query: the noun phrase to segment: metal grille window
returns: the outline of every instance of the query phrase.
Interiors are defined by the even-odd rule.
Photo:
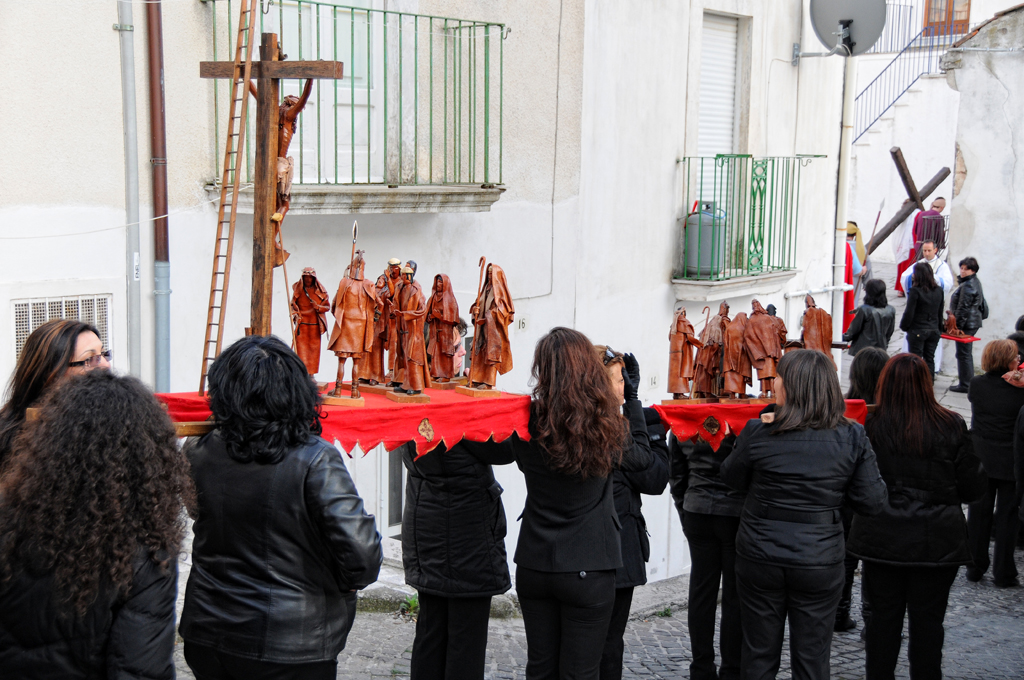
[[[288,153],[296,160],[297,184],[502,184],[503,24],[374,9],[372,0],[351,0],[355,7],[329,1],[278,0],[267,14],[260,14],[260,32],[278,32],[282,49],[291,59],[343,61],[345,78],[337,81],[316,81]],[[213,2],[213,58],[220,61],[235,45],[237,2]],[[221,113],[228,107],[230,82],[226,80],[215,83],[214,110],[218,150],[223,145]],[[250,115],[245,176],[251,182],[255,153],[255,115]],[[298,80],[281,80],[281,96],[299,94],[303,83]]]
[[[753,158],[748,155],[723,155],[712,157],[688,157],[680,160],[683,178],[682,199],[688,213],[680,225],[674,279],[717,280],[794,269],[801,169],[815,156]]]
[[[15,341],[15,358],[19,358],[28,336],[37,328],[45,322],[56,319],[70,319],[82,321],[94,325],[100,333],[100,340],[105,348],[110,348],[111,330],[111,321],[109,313],[112,295],[94,295],[69,297],[21,299],[12,301],[14,319]]]

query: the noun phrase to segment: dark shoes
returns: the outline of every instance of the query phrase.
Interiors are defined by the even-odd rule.
[[[838,612],[834,627],[834,632],[845,632],[853,630],[857,627],[857,622],[852,619],[849,615]]]
[[[1016,578],[1014,578],[1007,582],[995,581],[993,582],[996,587],[1001,588],[1011,588],[1020,587],[1020,581]]]
[[[952,385],[949,389],[950,392],[958,393],[962,393],[964,394],[968,393],[968,387],[960,384],[955,384],[957,385]]]
[[[985,572],[973,567],[967,567],[966,572],[966,577],[969,582],[979,582]]]

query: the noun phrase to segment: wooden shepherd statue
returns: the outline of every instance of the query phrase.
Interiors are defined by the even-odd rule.
[[[385,351],[389,346],[389,339],[395,323],[393,316],[394,290],[400,280],[400,262],[392,257],[384,273],[377,278],[375,285],[375,294],[377,301],[377,312],[374,318],[374,341],[371,351],[364,361],[359,377],[359,382],[365,385],[379,385],[387,382],[385,371]],[[396,278],[391,277],[392,269],[396,269]]]
[[[694,359],[694,349],[702,346],[696,335],[693,325],[687,320],[685,307],[681,306],[676,312],[672,329],[669,336],[670,344],[670,357],[668,391],[673,394],[673,399],[684,399],[691,393],[691,382],[694,377],[695,364]]]
[[[433,381],[444,383],[455,377],[454,356],[460,343],[458,333],[455,329],[459,322],[459,310],[449,277],[444,274],[437,274],[434,280],[433,293],[428,303],[429,341],[427,347],[427,354],[430,364],[430,374]]]
[[[835,367],[835,362],[831,352],[832,346],[832,336],[833,332],[831,315],[824,310],[817,307],[812,296],[808,294],[805,298],[805,310],[802,322],[802,340],[804,348],[820,351],[828,355]]]
[[[707,321],[700,335],[701,348],[697,351],[693,389],[694,396],[707,397],[717,397],[719,393],[719,380],[721,372],[722,349],[725,330],[730,321],[729,314],[729,304],[724,300],[720,305],[719,313]],[[704,312],[710,311],[705,307]]]
[[[776,366],[782,355],[782,347],[779,337],[779,333],[772,319],[756,298],[752,303],[752,313],[749,319],[744,332],[744,340],[752,365],[757,371],[762,397],[769,397],[774,396],[774,379],[776,375]]]
[[[345,277],[340,283],[332,304],[331,310],[336,319],[330,340],[329,348],[340,359],[335,387],[329,396],[341,397],[346,359],[352,358],[353,363],[350,395],[352,399],[359,399],[358,378],[361,374],[362,362],[373,349],[374,315],[378,313],[376,296],[373,284],[363,277],[364,268],[363,251],[354,251],[352,260]]]
[[[306,366],[308,372],[312,377],[318,372],[319,368],[322,335],[327,331],[326,313],[331,307],[329,294],[318,280],[314,268],[308,267],[303,269],[301,278],[293,286],[293,296],[290,304],[293,324],[295,328],[295,351]]]
[[[722,389],[723,395],[728,394],[733,398],[745,398],[747,394],[747,386],[752,385],[752,365],[744,343],[744,336],[748,320],[747,315],[741,311],[727,326],[724,334],[722,366],[723,385]]]
[[[431,386],[424,337],[424,326],[428,310],[427,302],[419,283],[415,281],[416,263],[410,260],[401,270],[403,282],[397,293],[396,304],[396,317],[398,321],[398,344],[396,370],[396,376],[401,376],[401,384],[394,387],[394,391],[412,395],[420,394],[422,390]]]
[[[502,268],[493,264],[486,264],[486,276],[478,289],[478,295],[470,310],[475,328],[475,335],[472,348],[470,372],[470,388],[493,389],[498,374],[505,374],[513,368],[513,359],[510,347],[508,328],[514,320],[514,306]],[[483,278],[485,259],[481,258],[480,262]]]

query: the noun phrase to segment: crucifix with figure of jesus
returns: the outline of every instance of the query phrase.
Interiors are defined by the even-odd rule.
[[[251,334],[268,336],[271,332],[271,303],[273,287],[273,267],[283,262],[284,255],[277,246],[276,239],[279,226],[289,208],[292,162],[287,153],[298,115],[308,100],[314,79],[343,79],[343,63],[334,61],[286,61],[280,50],[277,34],[264,32],[261,37],[260,60],[252,62],[251,74],[256,80],[255,86],[250,82],[249,87],[257,102],[255,141],[252,287],[251,302]],[[200,62],[200,77],[231,79],[234,73],[234,62]],[[301,97],[288,96],[280,103],[280,81],[284,79],[307,79]]]

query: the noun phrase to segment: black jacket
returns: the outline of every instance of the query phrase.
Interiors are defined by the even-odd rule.
[[[513,436],[501,444],[462,442],[474,455],[492,464],[516,463],[525,476],[527,495],[514,561],[517,565],[542,572],[565,572],[611,570],[622,567],[620,536],[621,525],[615,509],[612,476],[583,478],[578,475],[566,475],[552,470],[547,463],[547,454],[542,445]],[[624,405],[629,420],[631,437],[623,455],[621,469],[629,471],[640,471],[649,467],[653,458],[641,405],[634,399]]]
[[[775,424],[765,424],[759,419],[749,421],[739,436],[733,452],[721,465],[721,478],[733,488],[747,493],[736,541],[736,553],[750,560],[786,566],[823,567],[842,563],[845,553],[840,508],[845,504],[858,514],[873,515],[881,511],[886,498],[886,487],[878,471],[874,453],[862,426],[846,422],[833,430],[808,430],[773,434]]]
[[[968,396],[972,409],[971,432],[973,436],[975,453],[981,459],[989,478],[999,480],[1014,480],[1013,444],[1015,427],[1019,413],[1024,404],[1024,388],[1013,387],[1001,377],[1008,369],[1000,369],[974,377],[969,384]]]
[[[720,473],[721,464],[731,453],[736,442],[736,435],[730,434],[723,439],[717,451],[704,441],[680,441],[673,437],[670,444],[671,474],[671,492],[677,511],[681,519],[685,512],[736,517],[740,516],[746,494],[733,489],[722,480]]]
[[[355,614],[356,592],[376,580],[383,556],[373,517],[367,514],[337,449],[315,435],[276,464],[240,463],[230,458],[216,430],[188,450],[198,496],[198,514],[194,525],[193,564],[187,585],[179,634],[188,642],[213,647],[235,656],[280,663],[301,663],[334,660],[343,648]]]
[[[922,332],[933,331],[944,332],[943,306],[944,298],[943,290],[938,286],[931,290],[926,290],[920,286],[913,286],[907,294],[905,310],[900,323],[900,329],[906,332]]]
[[[668,452],[666,441],[666,431],[657,412],[652,408],[643,408],[653,456],[650,465],[643,470],[631,472],[620,470],[612,472],[614,503],[621,526],[620,538],[623,566],[616,570],[616,588],[633,587],[647,583],[646,563],[651,556],[646,521],[642,513],[641,494],[660,495],[665,489],[669,475]]]
[[[858,352],[866,347],[876,347],[883,350],[887,350],[889,342],[895,330],[895,309],[890,305],[880,308],[865,304],[859,307],[848,329],[842,336],[844,341],[851,343],[849,350],[850,356],[855,356]]]
[[[1014,435],[1014,469],[1018,495],[1022,495],[1022,491],[1024,491],[1024,408],[1022,408],[1016,421]],[[1019,513],[1021,520],[1024,521],[1024,502],[1022,501]]]
[[[960,330],[974,332],[982,326],[982,321],[988,317],[988,307],[983,293],[982,286],[976,275],[960,278],[960,284],[952,293],[950,303],[950,309],[956,317],[957,325]]]
[[[927,459],[915,458],[876,447],[878,465],[888,489],[888,499],[881,513],[871,517],[858,515],[854,517],[847,547],[849,553],[862,559],[899,565],[920,566],[961,565],[973,562],[967,546],[967,527],[961,505],[979,499],[987,489],[987,479],[980,460],[973,454],[973,444],[964,422],[956,440],[933,442]]]
[[[52,575],[34,577],[23,573],[0,590],[0,676],[5,680],[107,679],[170,680],[174,678],[174,622],[177,593],[177,561],[165,558],[162,565],[147,557],[136,560],[132,584],[125,599],[118,599],[109,584],[102,586],[97,600],[82,618],[59,619],[52,597]]]
[[[511,586],[505,546],[506,518],[501,498],[502,488],[495,479],[490,465],[481,462],[459,443],[448,450],[442,445],[417,460],[415,446],[403,446],[402,457],[408,471],[402,529],[402,553],[406,583],[421,592],[444,597],[486,597],[506,592]]]

